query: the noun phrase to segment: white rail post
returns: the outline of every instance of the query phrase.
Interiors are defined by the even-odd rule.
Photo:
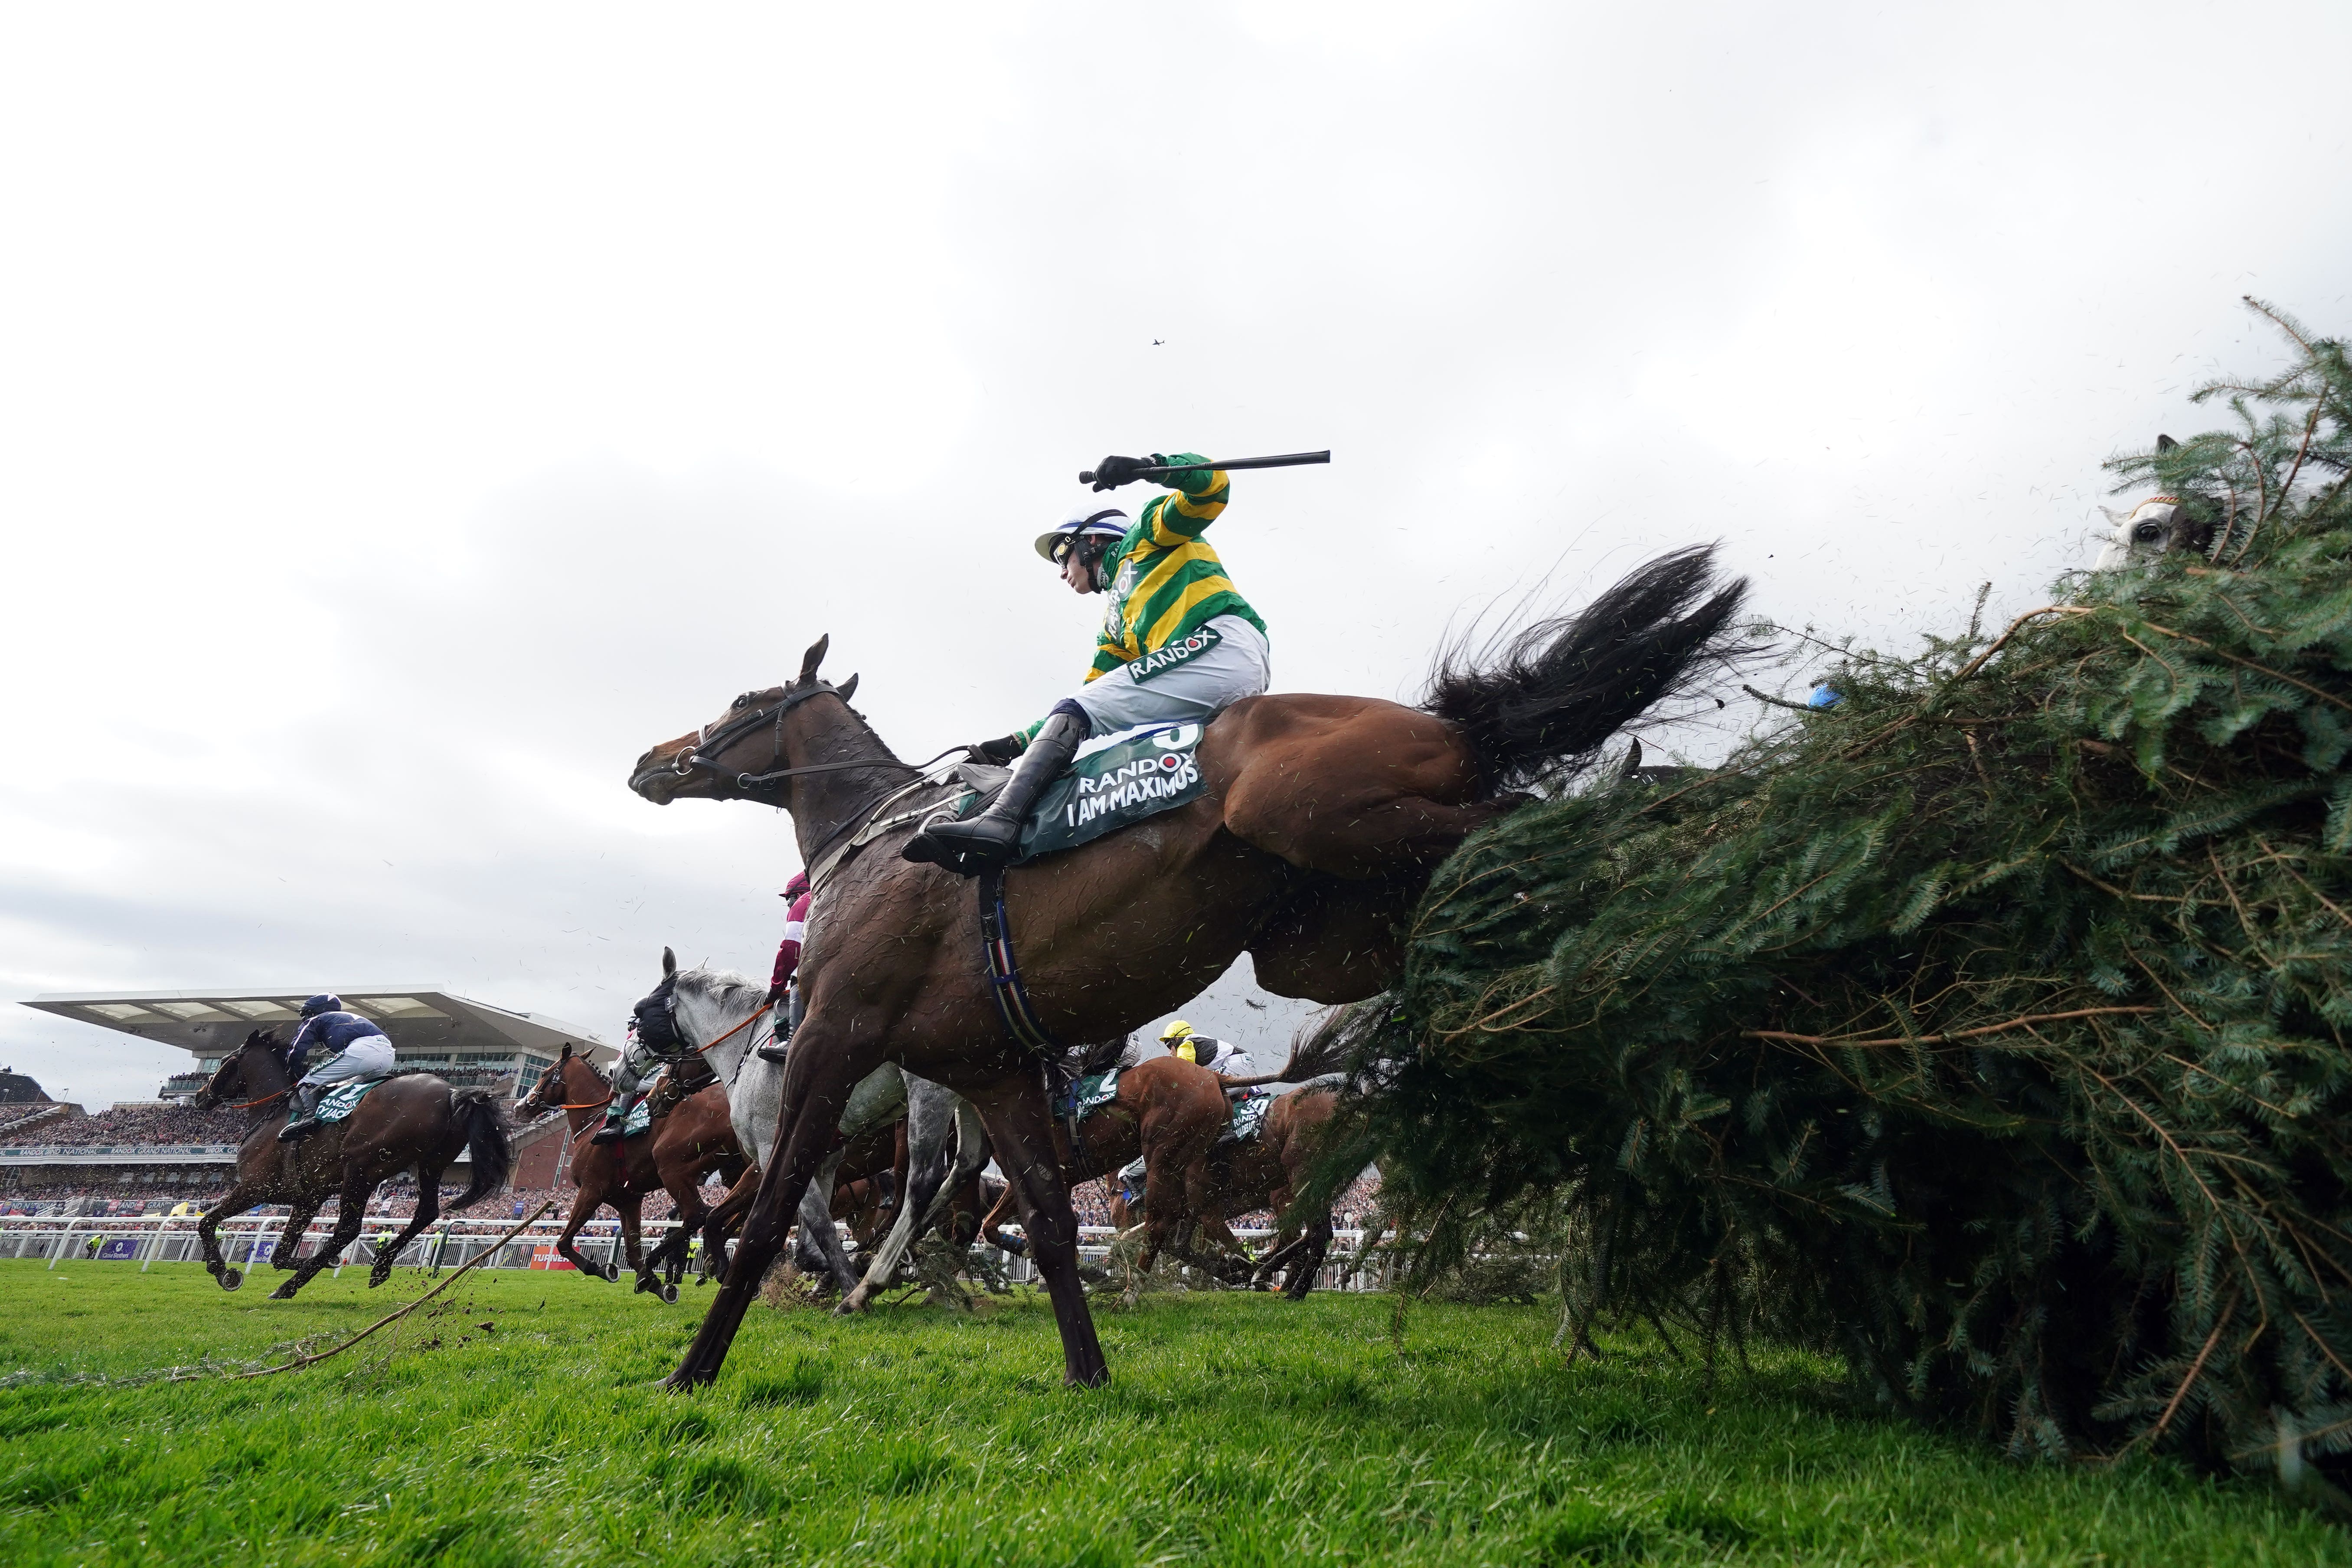
[[[76,1227],[76,1222],[69,1220],[60,1237],[59,1244],[50,1258],[47,1268],[53,1271],[65,1254],[66,1248]]]

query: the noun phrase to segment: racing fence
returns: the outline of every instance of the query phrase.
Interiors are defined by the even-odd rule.
[[[202,1262],[196,1216],[0,1216],[0,1259],[39,1260],[51,1269],[70,1262],[134,1263],[142,1274],[156,1266]],[[402,1247],[394,1264],[438,1271],[463,1266],[488,1251],[479,1268],[572,1270],[554,1247],[562,1222],[551,1217],[506,1240],[512,1220],[455,1218],[436,1223]],[[273,1261],[286,1245],[283,1216],[234,1218],[218,1226],[219,1246],[226,1266],[246,1270]],[[1378,1290],[1389,1283],[1391,1259],[1383,1248],[1360,1270],[1348,1267],[1363,1245],[1361,1229],[1336,1230],[1328,1258],[1318,1274],[1317,1289]],[[617,1220],[593,1221],[574,1238],[574,1249],[593,1267],[626,1268],[624,1241]],[[381,1237],[404,1229],[406,1216],[371,1216],[334,1268],[373,1266]],[[332,1215],[315,1217],[294,1243],[294,1258],[310,1257],[330,1241],[336,1222]],[[1081,1259],[1100,1265],[1118,1233],[1108,1226],[1081,1226]],[[1035,1281],[1031,1261],[982,1244],[972,1249],[993,1259],[1014,1284]],[[676,1221],[664,1219],[641,1226],[641,1247],[648,1254],[676,1228]],[[1234,1233],[1260,1256],[1273,1245],[1274,1230],[1250,1227]]]

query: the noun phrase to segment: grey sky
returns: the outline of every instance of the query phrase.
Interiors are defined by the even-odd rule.
[[[748,805],[646,805],[622,785],[635,754],[787,672],[821,631],[883,734],[912,756],[1031,720],[1084,668],[1095,618],[1026,548],[1104,451],[1336,449],[1331,468],[1242,477],[1213,540],[1272,629],[1276,688],[1410,695],[1448,625],[1538,582],[1581,594],[1661,547],[1719,537],[1768,616],[1891,640],[1957,619],[1980,580],[2014,611],[2084,551],[2106,455],[2216,422],[2184,400],[2202,374],[2273,363],[2237,297],[2263,293],[2331,331],[2349,327],[2352,106],[2297,62],[2340,57],[2352,11],[2328,5],[1626,6],[1351,5],[642,8],[12,7],[0,25],[0,518],[9,592],[0,628],[0,992],[413,979],[614,1031],[661,948],[756,970],[772,953],[793,853],[784,819]],[[148,1096],[171,1058],[12,1006],[0,1010],[0,1058],[90,1100]],[[1192,1012],[1215,1033],[1258,1022],[1234,984]]]

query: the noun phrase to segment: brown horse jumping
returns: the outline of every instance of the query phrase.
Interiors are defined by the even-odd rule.
[[[1511,786],[1588,760],[1606,739],[1721,654],[1745,584],[1717,587],[1704,550],[1653,562],[1576,616],[1530,628],[1486,669],[1441,672],[1424,710],[1371,699],[1278,695],[1238,701],[1208,725],[1195,753],[1206,788],[1199,798],[1130,829],[1010,870],[1003,882],[1010,947],[1020,956],[1031,1012],[1049,1036],[1067,1042],[1114,1038],[1194,997],[1246,950],[1268,989],[1334,1003],[1368,996],[1392,979],[1402,950],[1399,925],[1434,868],[1473,831],[1514,808]],[[1013,1191],[1062,1334],[1067,1381],[1091,1386],[1108,1376],[1077,1271],[1076,1232],[1036,1058],[1004,1029],[980,949],[973,883],[897,856],[913,819],[843,861],[827,858],[883,815],[947,803],[960,786],[926,784],[848,706],[848,690],[820,679],[821,639],[792,684],[740,696],[717,721],[647,749],[629,782],[647,800],[745,798],[786,809],[820,886],[800,979],[807,1006],[784,1073],[778,1137],[724,1288],[670,1384],[684,1388],[713,1380],[809,1180],[831,1145],[849,1089],[887,1060],[965,1095],[978,1110]]]
[[[217,1242],[217,1225],[266,1202],[285,1202],[291,1207],[273,1256],[278,1268],[297,1270],[270,1298],[287,1300],[360,1237],[368,1199],[396,1171],[414,1170],[417,1191],[416,1213],[394,1242],[379,1250],[370,1274],[371,1288],[384,1283],[402,1247],[440,1216],[440,1175],[460,1152],[470,1152],[473,1180],[449,1211],[461,1211],[503,1186],[512,1169],[512,1147],[488,1089],[454,1088],[435,1074],[404,1072],[370,1090],[349,1117],[293,1145],[278,1142],[292,1080],[275,1035],[257,1030],[226,1058],[194,1100],[199,1110],[225,1105],[253,1110],[255,1117],[236,1157],[235,1184],[197,1226],[206,1268],[226,1290],[242,1284],[242,1271],[226,1267]],[[299,1264],[289,1256],[328,1196],[340,1200],[336,1227],[322,1248]]]
[[[635,1289],[676,1301],[676,1277],[684,1257],[684,1243],[658,1253],[650,1264],[641,1251],[641,1207],[646,1194],[666,1190],[672,1198],[677,1225],[674,1240],[703,1228],[709,1210],[699,1193],[704,1176],[717,1171],[730,1184],[741,1175],[747,1163],[735,1143],[725,1090],[715,1084],[680,1100],[667,1114],[653,1120],[650,1130],[612,1144],[581,1143],[583,1133],[600,1121],[614,1091],[601,1073],[566,1042],[561,1057],[541,1073],[531,1092],[518,1102],[519,1111],[562,1111],[574,1150],[570,1168],[578,1194],[556,1246],[560,1254],[581,1271],[599,1279],[618,1279],[618,1268],[600,1269],[575,1251],[574,1237],[600,1207],[609,1205],[621,1218],[625,1256],[636,1278]],[[654,1269],[664,1258],[675,1258],[667,1283]],[[719,1240],[706,1234],[706,1257]]]

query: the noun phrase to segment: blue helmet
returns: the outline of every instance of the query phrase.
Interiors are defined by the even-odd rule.
[[[321,994],[311,996],[302,1005],[299,1016],[304,1020],[327,1013],[343,1011],[344,1005],[340,997],[331,994]]]

